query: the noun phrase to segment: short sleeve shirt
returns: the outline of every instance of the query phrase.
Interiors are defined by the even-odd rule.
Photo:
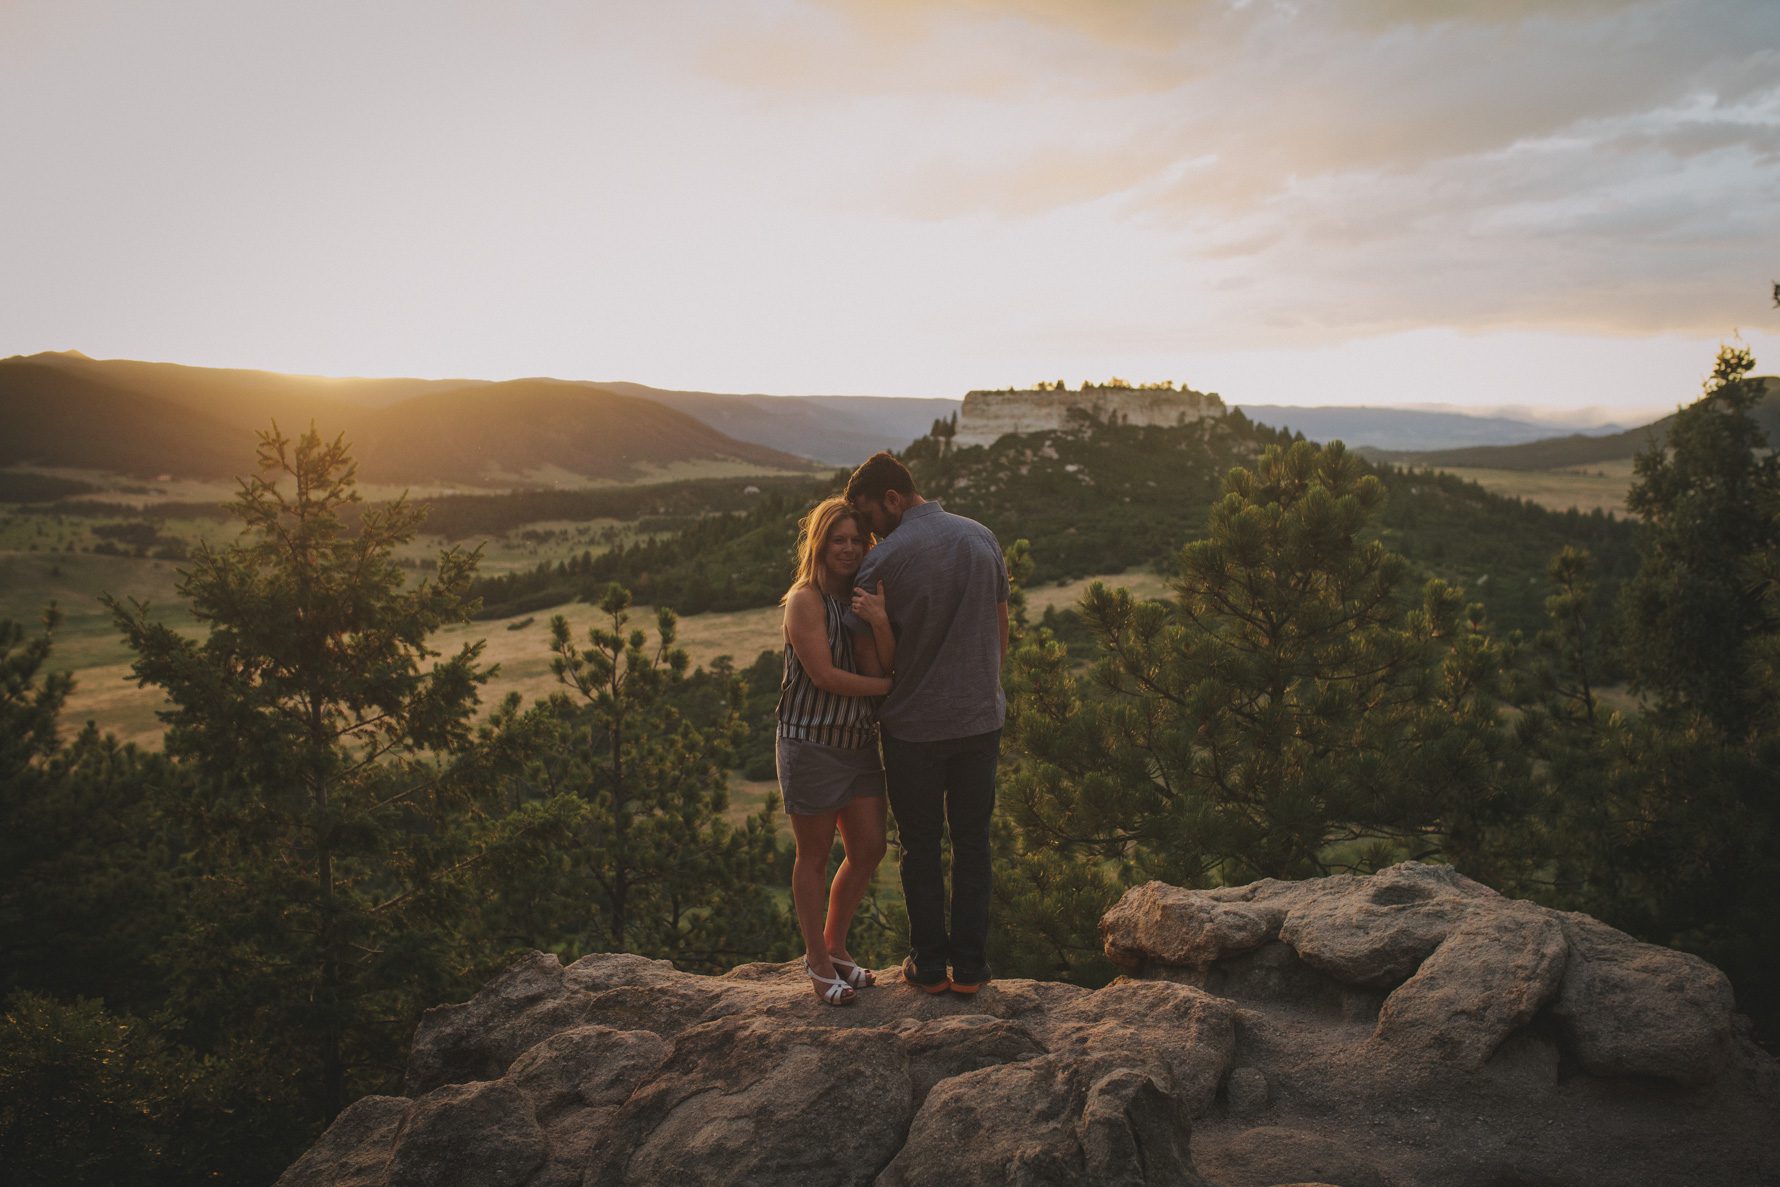
[[[973,520],[944,511],[936,500],[909,507],[897,528],[866,555],[856,583],[869,590],[884,582],[888,617],[897,642],[892,690],[879,709],[880,724],[891,737],[914,741],[932,741],[975,736],[1002,728],[1006,702],[1000,682],[1001,652],[998,606],[1009,598],[1009,584],[1002,550],[993,532]],[[857,634],[870,628],[849,611],[846,625]]]

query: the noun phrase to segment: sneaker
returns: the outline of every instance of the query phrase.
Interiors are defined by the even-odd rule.
[[[912,956],[903,961],[901,970],[904,982],[929,994],[935,994],[946,991],[952,983],[942,974],[936,982],[923,979],[919,973]]]
[[[987,972],[971,976],[959,976],[954,969],[954,975],[949,983],[949,988],[955,993],[968,995],[976,993],[992,979]]]

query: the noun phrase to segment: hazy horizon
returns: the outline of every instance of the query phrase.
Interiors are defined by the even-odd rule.
[[[1244,405],[1608,409],[1612,420],[1665,413],[1696,395],[1718,344],[1739,331],[1766,372],[1780,371],[1780,315],[1768,298],[1780,261],[1780,16],[1770,0],[1353,1],[1309,7],[1264,0],[1077,6],[1045,0],[736,0],[736,4],[314,5],[193,0],[166,6],[26,0],[0,6],[0,150],[14,167],[0,198],[0,355],[76,349],[93,356],[331,376],[439,378],[610,377],[673,390],[945,397],[1044,379],[1172,380]]]

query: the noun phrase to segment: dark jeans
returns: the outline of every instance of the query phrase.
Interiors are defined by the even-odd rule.
[[[912,954],[921,980],[943,980],[949,962],[956,980],[970,982],[988,979],[986,945],[991,894],[990,823],[995,800],[995,777],[1001,730],[969,737],[925,742],[902,740],[884,734],[884,755],[889,797],[898,824],[901,846],[900,871],[909,919]],[[952,878],[950,931],[948,936],[941,857],[942,830],[948,822],[951,830]]]

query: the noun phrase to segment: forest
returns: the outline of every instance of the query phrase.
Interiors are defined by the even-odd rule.
[[[704,973],[796,956],[787,835],[774,811],[730,804],[727,775],[769,752],[777,657],[696,668],[676,645],[677,612],[770,604],[783,589],[796,514],[835,483],[786,478],[734,508],[689,486],[669,501],[625,506],[662,517],[645,539],[509,575],[482,575],[476,550],[448,544],[419,573],[399,560],[429,512],[405,500],[365,502],[345,439],[267,431],[229,514],[240,535],[191,547],[177,588],[199,631],[173,631],[144,603],[106,599],[139,681],[167,697],[163,746],[147,750],[62,720],[71,678],[56,666],[58,612],[0,628],[0,1162],[21,1182],[265,1184],[358,1096],[395,1090],[419,1012],[464,997],[521,952],[634,951]],[[997,824],[996,974],[1101,984],[1114,973],[1099,951],[1097,919],[1127,885],[1154,878],[1192,887],[1375,869],[1407,858],[1448,862],[1500,891],[1595,915],[1640,937],[1698,953],[1725,969],[1765,1044],[1780,1038],[1772,890],[1780,871],[1780,465],[1752,411],[1762,392],[1749,351],[1726,347],[1704,389],[1636,459],[1630,519],[1545,512],[1430,472],[1378,464],[1231,417],[1172,430],[1106,426],[953,451],[939,432],[906,451],[923,491],[998,531],[1017,586]],[[484,703],[492,672],[476,642],[441,654],[432,633],[492,608],[544,610],[574,597],[598,607],[598,625],[577,635],[560,617],[549,635],[554,694]],[[1044,582],[1158,563],[1171,578],[1163,601],[1096,583],[1071,615],[1028,615],[1025,594]],[[882,889],[864,908],[855,953],[881,966],[901,956],[900,905]],[[436,501],[431,514],[465,523],[501,513],[499,503]],[[551,515],[605,514],[581,502]]]

